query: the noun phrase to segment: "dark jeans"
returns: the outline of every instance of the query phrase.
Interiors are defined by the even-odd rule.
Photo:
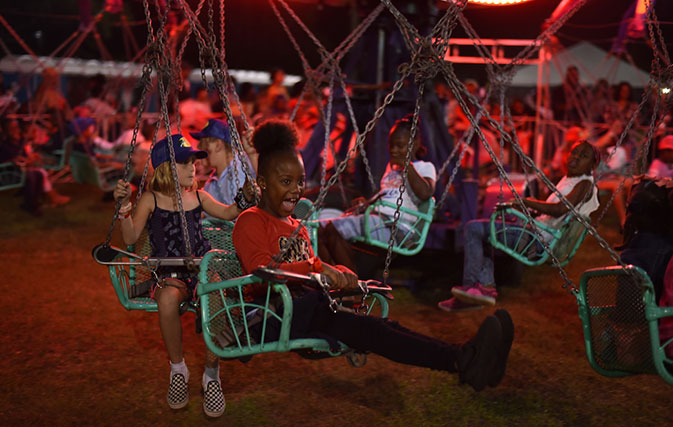
[[[333,344],[337,340],[360,352],[370,352],[400,363],[456,373],[457,360],[460,354],[460,345],[447,343],[412,331],[392,320],[340,311],[336,313],[331,312],[325,297],[317,290],[298,298],[293,298],[293,316],[290,333],[291,339],[304,338],[322,338]],[[265,342],[278,340],[280,329],[280,322],[274,319],[267,324]],[[261,337],[261,323],[250,329],[257,340]]]

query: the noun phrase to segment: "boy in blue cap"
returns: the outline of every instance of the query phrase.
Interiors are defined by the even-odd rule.
[[[230,130],[227,123],[216,119],[210,119],[205,127],[199,132],[193,132],[189,134],[199,141],[198,148],[208,153],[208,157],[202,160],[206,169],[213,170],[203,189],[210,194],[220,203],[231,204],[235,202],[235,198],[240,187],[246,182],[246,178],[241,161],[232,150]],[[252,173],[256,174],[257,154],[248,141],[249,137],[244,135],[242,142],[248,158],[248,165]]]

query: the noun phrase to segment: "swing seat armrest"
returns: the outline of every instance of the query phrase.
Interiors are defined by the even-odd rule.
[[[415,218],[431,221],[433,217],[434,199],[435,198],[431,198],[422,205],[427,206],[425,211],[419,210],[418,211],[407,208],[403,206],[400,207],[400,213],[408,214],[417,217]],[[376,213],[375,209],[382,207],[389,207],[393,209],[397,209],[397,204],[386,200],[379,199],[375,202],[371,204],[366,208],[365,212],[365,216],[371,215],[373,210],[375,214]]]
[[[514,217],[522,222],[521,227],[527,227],[533,224],[538,228],[547,232],[556,238],[562,234],[560,230],[540,222],[533,218],[532,221],[527,218],[524,213],[510,206],[510,207],[497,210],[493,212],[490,219],[492,228],[497,218],[497,217],[502,215]]]

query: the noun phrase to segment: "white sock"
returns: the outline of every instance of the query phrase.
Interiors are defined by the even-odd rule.
[[[220,382],[219,367],[219,363],[217,366],[212,368],[207,366],[206,365],[202,380],[202,383],[204,390],[206,387],[209,381],[215,381]]]
[[[183,359],[180,363],[175,364],[169,361],[171,369],[170,378],[171,378],[171,380],[173,375],[178,373],[182,374],[185,378],[185,381],[188,382],[189,378],[189,371],[185,363],[184,357]]]

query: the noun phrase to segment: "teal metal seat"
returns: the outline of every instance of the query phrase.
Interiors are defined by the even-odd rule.
[[[235,253],[222,250],[211,250],[202,258],[199,276],[200,282],[197,290],[199,297],[204,340],[208,348],[221,358],[233,359],[268,352],[309,351],[327,356],[350,355],[349,361],[354,364],[353,351],[342,343],[337,351],[333,351],[324,339],[290,339],[290,328],[293,312],[291,293],[285,284],[272,284],[266,287],[266,293],[261,302],[246,300],[245,295],[246,287],[262,284],[262,279],[254,275],[240,276],[240,263]],[[249,330],[252,325],[261,323],[262,334],[264,338],[268,321],[273,318],[281,322],[280,338],[276,341],[268,342],[256,342]],[[380,317],[387,317],[388,305],[385,297],[377,293],[368,295],[368,305],[367,314],[373,314],[375,309]],[[278,309],[283,306],[282,314],[278,314]]]
[[[392,248],[392,252],[403,255],[414,255],[420,252],[424,247],[428,232],[433,219],[436,200],[432,197],[420,205],[418,212],[404,207],[400,207],[400,218],[395,242]],[[375,237],[375,232],[384,227],[392,229],[395,221],[389,215],[379,214],[381,206],[396,209],[396,204],[379,199],[367,207],[364,213],[364,236],[355,236],[352,240],[387,250],[390,242],[380,240]],[[378,225],[372,227],[371,216],[376,216],[381,220]]]
[[[579,316],[582,322],[587,355],[590,364],[595,371],[602,375],[610,377],[618,377],[636,374],[657,374],[668,384],[673,385],[673,359],[666,357],[666,348],[671,349],[673,345],[673,338],[661,343],[659,332],[659,319],[673,316],[673,307],[659,307],[656,302],[654,289],[650,279],[642,269],[630,265],[625,268],[618,266],[591,269],[584,272],[581,278],[579,291],[575,293],[579,308]]]
[[[25,182],[25,171],[19,166],[11,162],[6,162],[4,163],[0,163],[0,191],[13,189],[22,188]]]
[[[92,159],[85,153],[72,151],[69,156],[69,162],[71,169],[73,180],[78,183],[92,184],[105,192],[113,191],[118,180],[123,178],[124,173],[124,169],[116,166],[110,166],[102,168],[98,167]]]
[[[116,296],[123,307],[128,310],[142,310],[148,312],[158,312],[157,302],[151,298],[149,293],[151,288],[154,283],[154,277],[149,266],[141,265],[134,265],[114,264],[108,266],[109,273]],[[127,250],[141,257],[149,257],[151,250],[146,229],[141,235],[136,244],[128,246]],[[197,312],[197,308],[195,302],[183,302],[181,306],[181,311],[188,311]],[[120,262],[120,263],[132,261],[130,258],[120,253],[115,258],[112,262]]]
[[[69,164],[70,156],[72,152],[72,145],[74,141],[72,138],[66,138],[63,144],[64,144],[62,148],[55,150],[50,153],[46,154],[42,154],[44,161],[45,159],[44,169],[56,172],[64,170]]]
[[[309,217],[308,215],[313,207],[312,201],[306,198],[301,198],[295,207],[294,212],[294,217],[299,220],[303,220],[309,234],[309,237],[313,247],[314,254],[318,255],[318,230],[319,226],[318,217],[318,212],[316,209]]]
[[[218,249],[235,252],[235,249],[233,245],[232,236],[234,226],[234,222],[225,220],[210,218],[202,221],[203,236],[211,243],[211,249]]]
[[[561,266],[566,265],[577,251],[587,234],[586,228],[574,216],[567,214],[560,228],[555,228],[535,220],[528,219],[522,212],[510,207],[498,207],[490,217],[490,233],[489,242],[493,247],[502,251],[526,265],[535,266],[543,264],[549,260],[550,256],[549,252],[545,250],[539,250],[542,246],[534,228],[547,233],[552,236],[547,244],[550,250],[559,261]],[[583,219],[590,221],[587,217]]]

